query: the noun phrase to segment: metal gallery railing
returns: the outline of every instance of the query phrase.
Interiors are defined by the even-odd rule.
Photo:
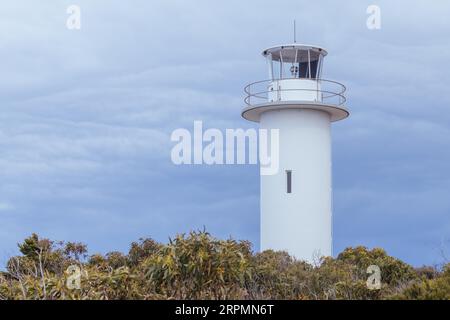
[[[317,102],[338,106],[344,105],[346,101],[344,94],[347,88],[342,84],[333,80],[320,79],[284,78],[286,79],[264,80],[255,82],[248,85],[244,88],[246,95],[244,100],[247,105],[252,106],[265,103],[280,101],[294,101]],[[290,80],[297,81],[300,86],[304,80],[308,88],[293,88],[289,86],[285,88],[282,87]],[[295,92],[303,93],[303,95],[299,95],[300,99],[295,99]]]

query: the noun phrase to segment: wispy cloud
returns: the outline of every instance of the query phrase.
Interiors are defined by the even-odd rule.
[[[0,211],[9,211],[14,209],[14,206],[12,204],[5,202],[1,202],[0,200]]]

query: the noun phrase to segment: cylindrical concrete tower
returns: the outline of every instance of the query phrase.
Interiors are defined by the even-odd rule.
[[[344,94],[345,88],[342,84],[321,78],[323,61],[327,53],[323,48],[307,45],[291,44],[269,48],[263,51],[263,55],[267,60],[269,68],[269,80],[255,82],[245,88],[247,105],[241,113],[244,118],[251,121],[259,122],[261,129],[279,129],[279,171],[272,175],[261,175],[261,249],[285,250],[298,259],[312,262],[321,256],[332,256],[332,199],[331,146],[330,123],[348,117],[349,113],[344,106],[345,100]]]

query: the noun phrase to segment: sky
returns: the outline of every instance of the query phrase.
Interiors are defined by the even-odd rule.
[[[450,61],[450,3],[446,1],[324,1],[217,1],[195,0],[190,1],[46,0],[16,0],[0,4],[0,265],[17,252],[17,243],[34,232],[55,240],[80,241],[88,244],[91,253],[117,250],[127,252],[132,241],[149,236],[163,243],[178,233],[204,228],[217,237],[251,240],[259,250],[259,171],[257,165],[175,166],[170,159],[172,131],[178,128],[192,129],[194,120],[202,120],[205,128],[258,128],[241,118],[245,84],[267,78],[266,64],[260,52],[267,47],[292,42],[293,19],[297,20],[297,42],[324,46],[329,53],[324,62],[323,77],[341,82],[347,86],[347,106],[351,113],[348,119],[333,124],[333,183],[334,253],[350,246],[382,247],[390,254],[416,266],[444,263],[450,255],[450,78],[448,66]],[[366,25],[368,5],[379,5],[381,12],[381,29],[369,30]],[[69,5],[78,5],[81,11],[81,30],[69,30],[66,25]]]

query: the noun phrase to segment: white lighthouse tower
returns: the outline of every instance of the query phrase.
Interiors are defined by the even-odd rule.
[[[322,79],[323,61],[328,52],[321,47],[296,43],[268,48],[263,51],[263,56],[268,60],[269,80],[255,82],[245,88],[247,105],[241,113],[244,118],[251,121],[259,122],[261,129],[279,129],[279,171],[273,175],[261,175],[261,193],[260,197],[261,213],[261,249],[285,250],[298,259],[313,262],[317,257],[332,255],[332,209],[331,146],[330,126],[331,122],[345,119],[349,114],[345,107],[344,86],[338,82]]]

